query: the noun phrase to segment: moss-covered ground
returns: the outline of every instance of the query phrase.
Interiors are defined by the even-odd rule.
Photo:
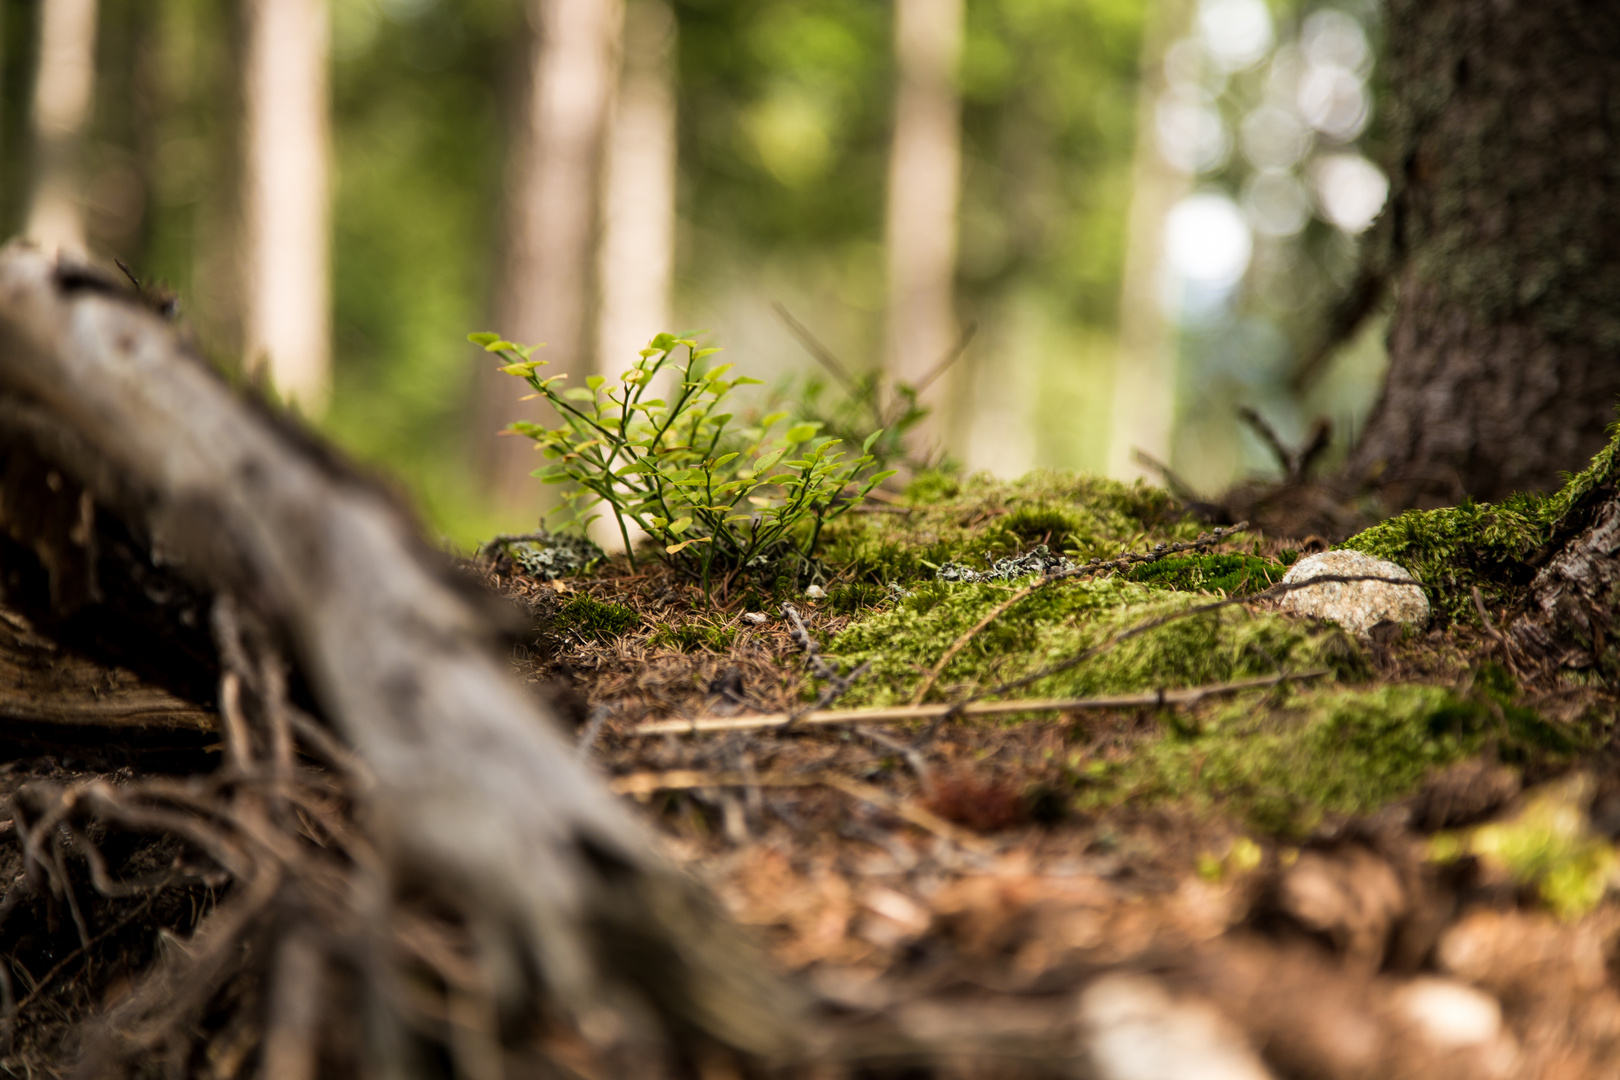
[[[619,790],[643,800],[677,860],[709,880],[737,918],[759,929],[778,965],[820,987],[858,987],[861,1002],[976,986],[1046,1001],[1088,971],[1251,973],[1256,981],[1219,998],[1264,1004],[1258,1014],[1229,1013],[1258,1046],[1275,1046],[1278,1009],[1297,1009],[1296,1030],[1336,1030],[1375,969],[1384,995],[1417,972],[1489,985],[1511,1029],[1552,1045],[1583,1046],[1563,1008],[1539,1013],[1527,1003],[1560,1000],[1579,963],[1515,965],[1517,955],[1619,955],[1620,793],[1613,729],[1620,702],[1602,677],[1527,665],[1503,647],[1499,631],[1524,607],[1536,560],[1589,518],[1593,497],[1611,487],[1611,453],[1554,496],[1407,514],[1353,536],[1346,545],[1404,564],[1430,593],[1433,625],[1377,640],[1287,612],[1259,596],[1320,540],[1247,530],[1215,536],[1162,489],[1050,472],[1010,481],[923,474],[903,492],[855,508],[825,527],[818,564],[730,575],[705,593],[680,567],[616,557],[552,581],[541,576],[567,560],[528,548],[483,562],[487,579],[528,608],[534,631],[520,639],[516,666],[534,682],[549,682],[587,752]],[[768,713],[773,726],[709,733],[636,734],[647,720],[745,719]],[[952,704],[1038,699],[1071,701],[1069,709],[952,716]],[[857,719],[832,726],[776,724],[819,705],[856,711]],[[1442,966],[1457,933],[1489,964],[1462,976]],[[903,723],[871,718],[917,700],[935,712]],[[1176,692],[1212,690],[1191,705],[1173,702]]]
[[[1284,614],[1266,603],[1211,604],[1259,592],[1278,581],[1299,552],[1295,540],[1246,532],[1191,550],[1040,585],[1040,575],[974,582],[942,579],[941,568],[981,568],[1043,551],[1033,565],[1070,565],[1191,543],[1207,530],[1161,488],[1051,472],[1011,481],[923,473],[898,498],[865,506],[826,527],[821,560],[810,577],[734,578],[709,601],[669,567],[628,575],[616,564],[579,579],[546,609],[551,666],[588,672],[586,696],[612,702],[623,722],[705,712],[806,708],[825,694],[828,684],[798,663],[781,611],[789,603],[802,615],[827,662],[861,674],[837,700],[845,708],[978,698],[1076,698],[1214,686],[1246,680],[1309,675],[1313,680],[1211,701],[1193,708],[1148,710],[1124,742],[1075,749],[1028,771],[1048,812],[1106,814],[1113,808],[1163,806],[1194,814],[1224,814],[1264,833],[1303,836],[1326,819],[1374,812],[1417,791],[1436,771],[1476,755],[1541,774],[1607,738],[1602,703],[1590,694],[1555,699],[1522,689],[1484,649],[1471,596],[1475,586],[1495,605],[1510,600],[1529,578],[1523,560],[1568,526],[1613,467],[1606,456],[1553,497],[1406,514],[1355,536],[1346,545],[1401,562],[1423,582],[1436,603],[1436,626],[1393,644],[1374,644],[1328,624]],[[1071,730],[1062,715],[1016,715],[974,723],[989,732],[1025,723]]]

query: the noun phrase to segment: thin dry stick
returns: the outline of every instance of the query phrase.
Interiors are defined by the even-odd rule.
[[[1511,644],[1505,635],[1495,626],[1486,609],[1480,589],[1474,585],[1471,590],[1473,604],[1485,629],[1500,649],[1505,663],[1515,677],[1522,678],[1522,674],[1514,660]]]
[[[925,794],[931,793],[934,787],[932,773],[920,751],[913,747],[890,737],[881,732],[857,723],[851,729],[858,735],[885,749],[901,755],[916,776]]]
[[[801,727],[862,723],[892,723],[943,718],[948,715],[985,716],[1029,712],[1076,712],[1126,708],[1192,705],[1207,698],[1324,677],[1330,673],[1324,669],[1180,689],[1165,689],[1137,694],[1063,699],[1029,699],[989,702],[964,702],[816,711],[798,718],[794,725]],[[708,717],[685,720],[652,721],[632,728],[626,734],[633,736],[776,729],[784,729],[791,714],[778,713],[739,717]]]
[[[809,328],[795,318],[781,302],[773,302],[772,309],[811,356],[831,373],[850,391],[856,391],[857,384],[841,361],[815,335]]]
[[[912,389],[913,393],[920,396],[924,392],[948,370],[964,353],[978,332],[978,322],[973,322],[966,326],[955,344],[924,376]]]
[[[830,683],[814,703],[790,713],[782,726],[790,726],[803,716],[827,708],[846,693],[870,668],[870,662],[861,664],[846,675],[842,674],[819,655],[819,647],[792,605],[784,605],[782,609],[791,624],[790,637],[803,651],[807,665],[813,667],[816,673]]]
[[[644,797],[663,791],[746,786],[750,783],[763,787],[829,787],[893,813],[900,818],[953,842],[972,853],[985,853],[991,849],[981,838],[949,822],[927,810],[874,787],[831,772],[823,772],[794,775],[757,775],[750,777],[740,773],[709,773],[696,770],[672,770],[663,772],[644,772],[618,778],[611,785],[616,794]]]
[[[1138,564],[1156,562],[1169,555],[1210,546],[1235,533],[1244,530],[1248,523],[1244,521],[1228,529],[1218,528],[1189,542],[1158,546],[1149,553],[1128,553],[1116,559],[1105,561],[1095,559],[1083,566],[1050,574],[1018,591],[989,612],[951,644],[929,672],[913,695],[912,704],[921,704],[953,658],[981,632],[1010,608],[1031,594],[1056,581],[1123,568]]]

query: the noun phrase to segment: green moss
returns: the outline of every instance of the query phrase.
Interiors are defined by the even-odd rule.
[[[827,605],[836,615],[852,615],[875,606],[894,595],[883,586],[862,582],[846,585],[836,586],[827,592]]]
[[[1443,834],[1435,838],[1432,851],[1441,862],[1470,853],[1507,871],[1519,883],[1536,886],[1546,904],[1563,919],[1574,919],[1589,912],[1604,896],[1620,861],[1613,846],[1593,830],[1586,809],[1592,798],[1594,785],[1591,775],[1578,773],[1528,795],[1520,812],[1511,820],[1486,824],[1464,834]]]
[[[1501,599],[1505,590],[1528,583],[1530,572],[1523,559],[1545,542],[1551,529],[1543,514],[1545,500],[1522,496],[1498,506],[1466,502],[1458,507],[1428,511],[1410,511],[1349,538],[1342,546],[1394,562],[1410,571],[1425,587],[1435,608],[1451,619],[1466,619],[1472,604],[1471,591],[1475,586],[1492,599]]]
[[[931,473],[919,477],[907,490],[909,513],[848,514],[827,526],[822,537],[823,560],[831,567],[851,571],[851,580],[881,585],[896,583],[904,585],[932,577],[938,567],[951,562],[982,568],[1005,556],[1021,554],[1042,543],[1079,560],[1118,554],[1124,550],[1158,541],[1191,540],[1202,530],[1166,491],[1141,482],[1126,484],[1101,478],[1044,470],[1010,482],[977,475],[958,480]]]
[[[1358,671],[1362,659],[1348,636],[1274,615],[1233,607],[1176,620],[1118,645],[1087,662],[1022,690],[1030,696],[1083,696],[1203,684],[1325,666],[1350,676]],[[943,671],[939,686],[981,689],[1015,679],[1064,660],[1142,620],[1188,608],[1205,599],[1117,579],[1057,583],[1021,601],[976,635]],[[846,699],[851,704],[887,704],[909,699],[920,679],[958,638],[1010,594],[1009,588],[993,585],[928,582],[891,606],[851,625],[825,647],[829,654],[848,664],[871,663],[871,669]]]
[[[1496,505],[1466,502],[1454,508],[1408,512],[1363,531],[1341,545],[1401,564],[1423,583],[1438,611],[1453,619],[1468,619],[1472,603],[1471,590],[1477,586],[1486,597],[1499,601],[1529,582],[1534,571],[1524,565],[1526,558],[1579,526],[1591,499],[1615,480],[1620,434],[1611,428],[1611,440],[1586,469],[1570,477],[1561,490],[1548,496],[1516,495]]]
[[[717,624],[699,621],[661,627],[648,638],[648,645],[675,649],[684,652],[706,650],[722,654],[730,647],[737,635],[734,629]]]
[[[1096,810],[1124,803],[1190,801],[1201,810],[1218,801],[1247,818],[1255,827],[1294,836],[1312,829],[1325,813],[1367,813],[1414,791],[1431,771],[1477,752],[1491,734],[1500,734],[1495,712],[1486,702],[1462,699],[1446,689],[1426,686],[1393,685],[1369,689],[1326,688],[1302,692],[1258,710],[1256,698],[1231,702],[1201,726],[1171,732],[1135,748],[1126,760],[1095,764],[1083,774],[1080,808]]]
[[[589,640],[606,641],[622,635],[640,625],[640,617],[629,608],[613,603],[600,601],[583,592],[577,592],[558,610],[557,623],[560,628],[570,630]]]
[[[1280,581],[1287,569],[1281,562],[1250,555],[1228,554],[1196,554],[1184,556],[1172,556],[1133,568],[1127,576],[1131,580],[1179,591],[1231,593],[1260,591]]]

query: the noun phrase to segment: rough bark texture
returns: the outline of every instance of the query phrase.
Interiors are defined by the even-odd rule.
[[[705,897],[656,857],[642,828],[578,761],[541,705],[508,675],[486,613],[449,579],[394,504],[234,394],[184,348],[171,328],[92,272],[64,266],[25,246],[0,251],[0,537],[7,601],[92,651],[174,674],[177,682],[207,685],[197,673],[215,663],[207,627],[220,599],[253,620],[288,656],[313,708],[350,744],[373,778],[363,793],[365,816],[400,880],[419,882],[459,909],[520,967],[529,966],[566,1010],[585,1021],[628,990],[674,1023],[750,1051],[773,1054],[788,1047],[788,1002]]]
[[[1373,261],[1395,286],[1397,303],[1389,340],[1391,365],[1385,389],[1353,456],[1350,471],[1382,487],[1390,502],[1422,505],[1557,487],[1560,471],[1580,468],[1604,443],[1620,387],[1620,9],[1599,0],[1394,0],[1387,7],[1392,199],[1376,238]]]

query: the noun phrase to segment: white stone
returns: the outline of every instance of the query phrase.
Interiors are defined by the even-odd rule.
[[[1482,1045],[1495,1039],[1502,1029],[1501,1007],[1496,999],[1475,988],[1452,980],[1428,977],[1416,979],[1396,992],[1397,1007],[1438,1049],[1449,1050]]]
[[[1286,585],[1324,576],[1363,576],[1411,581],[1411,586],[1375,580],[1327,582],[1290,591],[1281,598],[1281,607],[1291,612],[1330,620],[1356,633],[1365,634],[1385,620],[1423,628],[1430,620],[1430,606],[1423,590],[1405,569],[1394,563],[1351,550],[1338,550],[1311,555],[1299,560],[1282,579]]]
[[[1113,973],[1096,981],[1081,995],[1079,1006],[1084,1050],[1098,1080],[1271,1080],[1271,1075],[1238,1030],[1205,1000],[1173,998],[1158,980],[1142,975]]]

